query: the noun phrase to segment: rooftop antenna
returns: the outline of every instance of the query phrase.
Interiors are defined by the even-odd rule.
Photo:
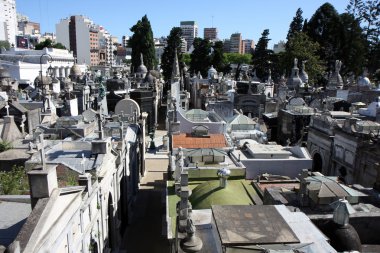
[[[213,29],[213,24],[214,16],[212,14],[212,27]]]

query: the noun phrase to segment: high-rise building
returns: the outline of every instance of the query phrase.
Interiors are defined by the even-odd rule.
[[[186,53],[187,51],[187,41],[183,38],[181,38],[181,43],[182,41],[181,46],[181,51],[182,53]]]
[[[79,64],[87,64],[94,65],[111,64],[113,60],[112,36],[101,26],[94,24],[93,21],[88,18],[81,15],[77,15],[69,18],[63,19],[56,26],[56,40],[72,51]]]
[[[229,53],[230,51],[230,40],[228,39],[224,39],[223,44],[223,50],[224,52]]]
[[[249,39],[246,39],[242,41],[242,42],[244,46],[244,53],[247,54],[252,53],[252,50],[253,52],[255,46],[254,41]]]
[[[204,28],[204,39],[212,40],[214,41],[218,39],[218,32],[217,28]]]
[[[230,48],[229,52],[233,53],[237,53],[241,54],[245,52],[243,52],[242,38],[241,33],[235,33],[231,35],[230,40]]]
[[[130,37],[125,35],[123,36],[122,37],[122,44],[124,48],[127,48],[128,46],[128,44]]]
[[[28,48],[34,48],[34,46],[38,43],[42,41],[44,41],[44,39],[41,40],[40,28],[40,24],[35,22],[31,22],[27,16],[17,13],[17,22],[18,34],[16,37],[16,47],[21,48],[27,49]]]
[[[198,37],[198,27],[195,21],[181,21],[180,23],[180,27],[182,30],[182,37],[186,40],[187,44],[187,50],[189,50],[189,49],[192,45],[195,37]]]
[[[1,0],[0,3],[0,40],[8,41],[11,45],[16,45],[17,25],[16,4],[15,0]]]
[[[286,43],[284,42],[286,41],[281,41],[283,40],[279,41],[276,45],[275,43],[273,47],[273,52],[276,54],[282,52],[286,51],[285,50]]]

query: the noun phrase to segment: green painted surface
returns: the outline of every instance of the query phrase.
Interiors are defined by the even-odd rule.
[[[252,205],[254,204],[248,194],[240,180],[232,181],[234,180],[229,180],[226,188],[220,188],[218,180],[211,180],[213,181],[208,181],[199,185],[194,189],[190,198],[190,202],[192,203],[193,209],[209,209],[213,205]]]
[[[228,180],[228,185],[225,189],[219,188],[219,180],[213,180],[207,181],[205,180],[189,181],[189,187],[192,191],[192,195],[190,197],[190,201],[192,204],[193,209],[207,209],[211,208],[211,205],[254,205],[254,200],[257,194],[251,184],[251,182],[243,179],[238,180]],[[175,194],[174,187],[174,181],[168,181],[168,206],[169,214],[172,224],[172,233],[175,234],[176,208],[176,203],[181,199]]]

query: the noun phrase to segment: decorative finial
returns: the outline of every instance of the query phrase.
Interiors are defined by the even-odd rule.
[[[141,54],[140,52],[140,59],[141,65],[144,65],[143,56],[142,52]]]

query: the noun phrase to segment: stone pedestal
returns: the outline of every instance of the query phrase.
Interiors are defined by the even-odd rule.
[[[51,194],[53,190],[58,187],[57,175],[55,166],[49,166],[49,165],[43,168],[42,166],[28,172],[28,176],[30,189],[31,203],[33,209],[37,202],[41,198],[48,198]]]

